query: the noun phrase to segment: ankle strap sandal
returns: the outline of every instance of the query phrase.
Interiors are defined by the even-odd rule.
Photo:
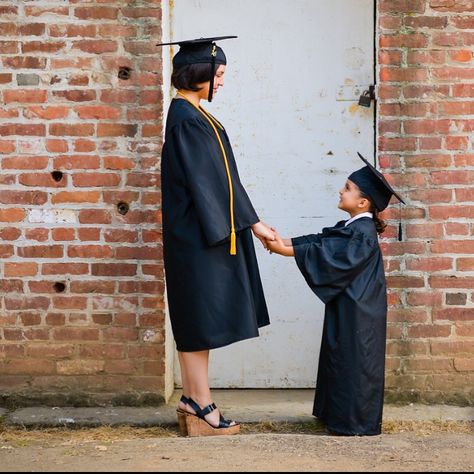
[[[240,430],[240,425],[232,421],[225,419],[221,413],[218,427],[213,426],[204,418],[217,409],[217,407],[214,402],[202,409],[193,399],[189,398],[189,405],[196,413],[196,415],[188,415],[186,418],[186,423],[188,432],[188,436],[209,436],[214,435],[237,434]]]

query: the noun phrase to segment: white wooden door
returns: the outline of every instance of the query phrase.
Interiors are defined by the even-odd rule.
[[[374,103],[370,109],[358,106],[358,99],[363,90],[374,82],[374,0],[174,0],[170,3],[171,41],[214,36],[237,35],[239,39],[220,42],[228,58],[225,84],[212,104],[204,104],[225,126],[232,142],[242,180],[261,219],[277,228],[282,235],[288,237],[317,232],[346,217],[337,207],[339,190],[350,172],[362,166],[356,151],[371,159],[374,152]],[[258,260],[272,324],[261,331],[261,337],[211,352],[211,385],[215,388],[303,388],[315,385],[324,310],[324,306],[308,288],[292,259],[267,254],[256,240]],[[179,385],[179,367],[175,377]]]

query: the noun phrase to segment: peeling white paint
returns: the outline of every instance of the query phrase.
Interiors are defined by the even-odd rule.
[[[28,222],[33,223],[55,224],[62,223],[68,223],[73,224],[77,223],[77,216],[76,211],[70,210],[42,210],[34,209],[28,211]]]
[[[150,330],[145,330],[143,334],[143,341],[146,342],[153,342],[155,338],[156,334],[156,331]]]

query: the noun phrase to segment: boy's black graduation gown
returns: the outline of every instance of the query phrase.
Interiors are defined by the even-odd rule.
[[[237,255],[230,255],[230,212],[228,180],[222,152],[214,131],[206,119],[193,105],[182,99],[174,99],[168,112],[165,140],[162,156],[161,172],[164,256],[169,312],[178,351],[191,352],[217,348],[242,340],[258,336],[258,328],[270,323],[259,272],[250,225],[257,223],[259,219],[240,180],[229,140],[223,127],[218,128],[228,158],[234,191],[234,210],[237,239]]]
[[[321,234],[298,237],[292,240],[297,264],[311,289],[326,305],[313,414],[325,421],[330,432],[349,435],[378,435],[381,431],[384,389],[384,379],[387,301],[384,268],[374,223],[370,217],[362,217],[345,226],[344,221],[331,228],[324,228]]]

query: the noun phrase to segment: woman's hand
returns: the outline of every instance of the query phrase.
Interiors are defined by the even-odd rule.
[[[265,249],[267,249],[267,241],[274,241],[276,237],[276,234],[274,230],[263,222],[259,220],[259,222],[251,226],[252,230],[254,234],[262,243]]]

